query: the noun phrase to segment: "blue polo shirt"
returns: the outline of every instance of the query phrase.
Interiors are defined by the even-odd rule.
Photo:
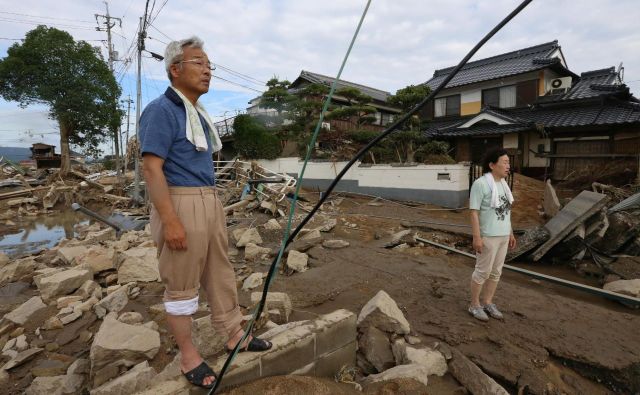
[[[209,129],[207,123],[200,117],[207,139],[208,149],[204,151],[197,151],[195,145],[186,139],[186,112],[183,102],[170,86],[165,93],[148,104],[141,115],[139,135],[142,155],[149,153],[164,159],[163,171],[169,186],[198,187],[215,185],[215,180],[211,142],[209,136]]]

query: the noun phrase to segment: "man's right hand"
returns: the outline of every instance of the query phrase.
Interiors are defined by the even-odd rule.
[[[164,238],[165,242],[170,249],[175,250],[186,250],[187,248],[186,232],[179,218],[175,217],[163,225],[164,234]]]
[[[475,237],[474,236],[472,246],[473,244],[473,249],[477,252],[475,253],[481,254],[482,252],[483,246],[483,242],[482,238],[477,238]]]

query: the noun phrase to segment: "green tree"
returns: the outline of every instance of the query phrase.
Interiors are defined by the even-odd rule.
[[[278,115],[282,115],[282,112],[289,111],[292,103],[296,100],[296,97],[289,92],[290,81],[286,80],[279,80],[277,76],[275,76],[266,83],[268,89],[262,94],[259,106],[261,108],[275,109],[278,113]]]
[[[345,98],[347,101],[347,105],[338,107],[326,115],[327,119],[336,119],[350,122],[354,125],[356,130],[361,130],[366,125],[373,123],[376,119],[374,115],[377,111],[376,108],[370,105],[372,98],[365,94],[361,93],[358,89],[350,87],[346,87],[337,91],[336,95]]]
[[[282,149],[279,138],[271,133],[259,122],[249,115],[243,114],[235,117],[234,124],[234,147],[241,156],[248,159],[274,159],[278,157]]]
[[[0,60],[0,96],[6,100],[19,102],[22,108],[36,103],[49,105],[49,118],[57,121],[59,125],[62,162],[60,173],[65,174],[70,170],[69,144],[76,145],[88,152],[94,152],[110,130],[117,130],[121,114],[117,107],[117,100],[120,94],[120,89],[113,75],[97,49],[83,41],[76,42],[69,33],[53,28],[39,26],[26,34],[25,41],[14,44],[9,48],[7,57]]]
[[[416,161],[416,147],[429,141],[424,137],[420,131],[421,124],[418,116],[414,115],[402,125],[402,130],[395,132],[390,136],[390,140],[396,145],[396,149],[399,154],[398,160],[412,163]],[[401,108],[403,112],[398,116],[402,116],[411,110],[432,91],[427,85],[410,85],[398,90],[395,95],[389,97],[388,102]]]

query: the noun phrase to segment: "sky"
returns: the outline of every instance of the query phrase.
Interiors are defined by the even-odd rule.
[[[249,101],[265,89],[264,82],[275,76],[293,81],[303,69],[335,77],[366,4],[366,0],[155,0],[149,0],[152,19],[145,48],[161,55],[168,41],[196,35],[203,39],[210,59],[220,66],[214,73],[211,91],[200,99],[216,121],[245,110]],[[490,29],[520,3],[514,0],[373,0],[342,75],[343,79],[395,93],[398,89],[428,81],[436,69],[455,65]],[[625,81],[637,97],[640,90],[640,8],[638,0],[535,0],[484,46],[472,60],[479,59],[555,40],[559,41],[570,69],[576,73],[623,64]],[[106,31],[96,31],[96,14],[106,15],[106,2],[96,0],[16,1],[0,0],[0,58],[7,56],[7,49],[30,30],[42,24],[68,31],[77,40],[85,40],[101,48],[106,59]],[[120,57],[113,68],[122,88],[124,102],[129,96],[134,100],[130,120],[130,135],[135,133],[136,68],[135,39],[139,18],[144,15],[145,0],[110,0],[108,4],[110,15],[121,19],[122,24],[113,28],[113,44]],[[47,118],[47,107],[40,105],[21,109],[17,103],[0,100],[0,146],[30,146],[33,141],[59,145],[58,124]],[[168,85],[163,63],[152,59],[149,53],[143,53],[142,72],[142,108],[165,90]],[[104,145],[105,154],[111,153],[111,146]],[[122,128],[127,128],[125,117]]]

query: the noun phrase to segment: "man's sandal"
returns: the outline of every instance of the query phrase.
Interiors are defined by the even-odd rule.
[[[186,373],[182,372],[185,377],[191,384],[204,388],[209,389],[214,387],[217,377],[214,372],[204,360],[202,363],[193,369]],[[215,379],[209,385],[203,383],[207,377],[212,377]]]
[[[249,343],[244,347],[239,348],[238,352],[242,352],[246,351],[253,352],[260,352],[268,350],[272,348],[272,343],[266,340],[260,339],[254,336]],[[225,351],[230,354],[233,350],[233,348],[228,348],[225,344]]]

